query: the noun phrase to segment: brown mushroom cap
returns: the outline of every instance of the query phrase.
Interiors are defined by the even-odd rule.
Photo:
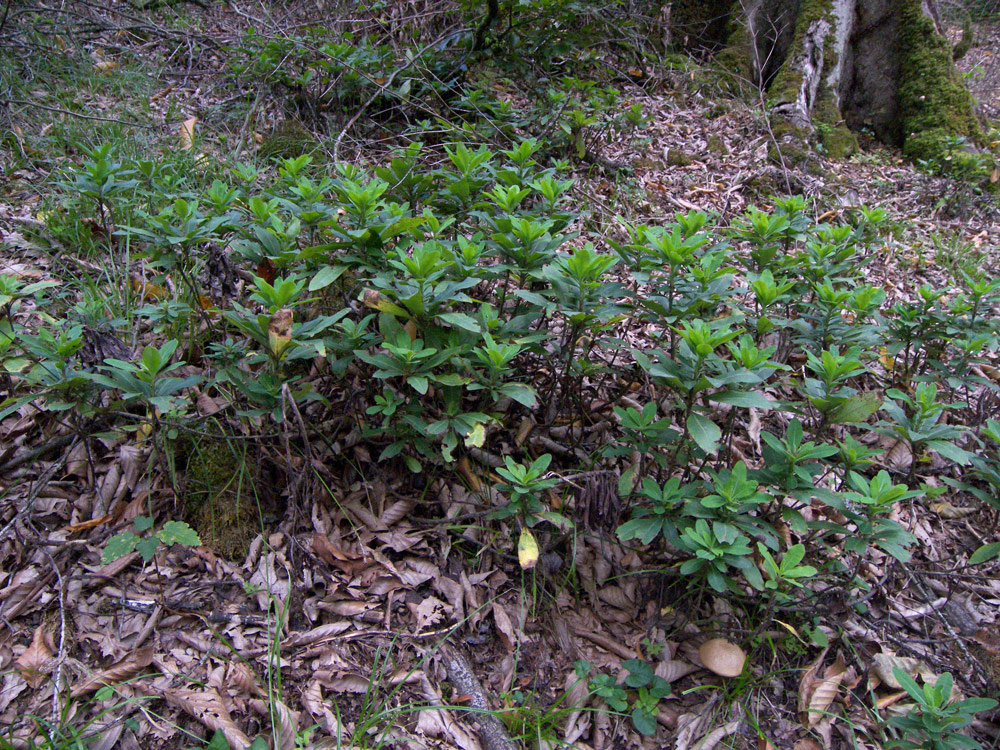
[[[716,638],[703,643],[699,649],[699,657],[706,668],[723,677],[738,677],[742,672],[746,659],[746,655],[740,647],[722,638]]]

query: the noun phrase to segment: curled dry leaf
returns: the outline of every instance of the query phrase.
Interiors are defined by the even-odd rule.
[[[806,717],[810,699],[819,681],[817,675],[822,665],[828,651],[825,647],[816,659],[803,673],[800,679],[797,700],[797,711],[802,722],[806,723]]]
[[[416,504],[416,500],[403,500],[395,503],[385,509],[379,520],[387,528],[392,526],[404,518],[412,511]]]
[[[822,750],[822,745],[810,736],[809,738],[803,738],[796,741],[793,747],[793,750]]]
[[[114,685],[130,679],[151,665],[155,649],[155,645],[147,645],[133,651],[107,669],[91,675],[82,682],[71,689],[71,696],[76,698],[96,690],[106,685]]]
[[[957,507],[946,501],[931,503],[930,508],[940,516],[950,520],[959,519],[970,515],[976,512],[976,508],[966,507]]]
[[[261,696],[265,694],[255,675],[248,665],[235,661],[229,663],[226,672],[224,683],[231,693],[244,696]]]
[[[815,727],[822,719],[836,697],[846,672],[846,665],[839,653],[833,664],[826,668],[823,679],[814,684],[812,694],[808,699],[806,723],[810,727]]]
[[[735,720],[713,730],[704,736],[696,746],[700,750],[712,750],[725,738],[737,732],[741,724],[741,721]]]
[[[497,630],[508,652],[513,651],[518,640],[517,635],[512,620],[504,607],[498,602],[494,601],[492,607],[492,613]]]
[[[263,715],[270,715],[273,721],[272,734],[277,736],[277,741],[275,745],[276,750],[295,750],[298,731],[298,712],[294,712],[280,701],[274,700],[266,701],[254,698],[249,704],[254,710]]]
[[[582,711],[585,706],[590,695],[590,691],[586,680],[578,677],[574,670],[566,674],[565,685],[565,694],[561,705],[568,709],[563,731],[563,737],[567,744],[571,744],[581,737],[589,726],[589,716]]]
[[[680,660],[669,660],[671,661],[658,662],[654,670],[655,674],[663,679],[667,682],[672,683],[690,673],[698,670],[698,667],[692,663]]]
[[[232,750],[245,750],[251,745],[249,737],[240,730],[231,717],[220,695],[215,690],[199,691],[177,688],[167,690],[159,689],[134,682],[133,688],[147,695],[154,695],[185,711],[212,731],[218,730],[222,732]]]
[[[898,690],[903,688],[893,674],[893,667],[898,668],[912,677],[921,677],[925,683],[935,683],[939,676],[931,670],[925,662],[911,657],[902,657],[883,652],[873,656],[873,671],[882,682],[890,687]]]
[[[740,647],[722,638],[716,638],[705,642],[699,649],[699,656],[704,666],[716,674],[725,677],[737,677],[742,673],[746,660],[746,655]]]
[[[54,652],[53,638],[42,623],[35,629],[31,644],[27,648],[16,661],[16,666],[20,670],[25,681],[31,688],[36,689],[40,687],[48,681],[47,675],[51,670]]]
[[[606,603],[623,610],[628,610],[633,607],[633,603],[622,588],[616,585],[609,585],[598,590],[598,597]]]
[[[889,468],[899,471],[909,470],[913,462],[913,455],[909,447],[905,441],[900,440],[895,442],[895,444],[885,453],[884,460],[885,465]]]
[[[268,337],[269,345],[272,351],[276,356],[280,356],[291,342],[294,313],[290,308],[283,308],[274,313],[271,317],[268,326]]]
[[[198,121],[198,117],[192,117],[182,122],[179,128],[179,138],[182,150],[190,150],[193,146],[195,128]]]

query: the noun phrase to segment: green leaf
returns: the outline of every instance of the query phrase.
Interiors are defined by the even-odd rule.
[[[159,539],[155,536],[151,536],[140,539],[136,544],[135,547],[140,553],[145,562],[150,562],[153,558],[157,549],[160,545]]]
[[[637,463],[631,465],[623,472],[619,478],[617,487],[619,496],[623,498],[632,494],[638,480],[637,474],[639,466]]]
[[[941,440],[932,440],[927,442],[927,447],[933,449],[943,457],[961,465],[967,465],[975,455],[947,441]]]
[[[262,736],[258,736],[251,744],[247,750],[269,750],[269,746],[266,739]]]
[[[835,424],[844,424],[864,422],[881,408],[883,400],[879,395],[873,392],[855,394],[838,405],[828,414],[828,421]]]
[[[618,527],[617,532],[618,537],[623,541],[627,541],[633,539],[639,539],[642,544],[647,545],[651,543],[660,532],[662,524],[661,520],[656,518],[639,518],[630,520]]]
[[[209,743],[206,745],[204,750],[231,750],[231,747],[221,729],[217,729]]]
[[[701,450],[708,454],[715,454],[719,447],[718,442],[722,435],[720,428],[713,422],[697,412],[692,412],[687,421],[687,428],[692,438]]]
[[[438,319],[453,326],[475,333],[482,333],[482,328],[478,321],[466,314],[457,312],[447,312],[436,315]]]
[[[657,728],[657,722],[655,717],[650,713],[638,707],[633,709],[631,717],[633,725],[638,732],[643,735],[649,737],[655,735]]]
[[[165,545],[179,544],[190,547],[201,546],[202,542],[196,531],[185,522],[173,521],[167,521],[156,535]]]
[[[776,409],[780,409],[781,403],[777,401],[769,399],[760,392],[754,391],[726,390],[708,396],[709,400],[729,404],[740,407],[747,408],[757,408],[767,410]]]
[[[1000,556],[1000,542],[983,545],[978,548],[970,557],[968,561],[968,565],[977,565]]]
[[[153,524],[153,519],[149,516],[139,516],[134,519],[133,526],[136,532],[142,532],[150,529]]]
[[[407,383],[422,395],[426,395],[429,385],[428,377],[411,376],[407,378]]]
[[[629,659],[622,662],[622,666],[630,672],[624,681],[628,687],[637,688],[648,685],[651,681],[654,675],[652,666],[647,662],[637,659]]]
[[[308,286],[308,291],[312,292],[326,287],[332,283],[342,275],[346,270],[346,266],[335,266],[327,265],[320,269],[310,282]]]
[[[103,564],[107,564],[113,562],[134,551],[139,539],[132,531],[128,531],[112,536],[108,541],[102,553],[101,559]]]
[[[519,383],[505,383],[498,389],[500,393],[528,408],[532,408],[536,405],[537,399],[534,391],[530,386]]]

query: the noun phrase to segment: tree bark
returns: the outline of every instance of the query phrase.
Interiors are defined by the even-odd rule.
[[[717,50],[722,69],[764,92],[780,148],[801,147],[806,141],[818,141],[833,157],[844,158],[858,146],[852,131],[866,130],[888,145],[900,146],[913,160],[941,157],[959,135],[972,144],[983,144],[982,128],[973,113],[974,103],[953,65],[951,46],[942,38],[935,0],[736,0],[700,3],[695,0],[675,0],[671,7],[671,37],[690,51]],[[726,18],[724,23],[709,23],[709,19]]]

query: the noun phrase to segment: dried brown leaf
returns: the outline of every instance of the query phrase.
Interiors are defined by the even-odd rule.
[[[71,695],[75,698],[94,691],[106,685],[113,685],[129,680],[143,670],[150,666],[155,650],[155,646],[151,644],[140,648],[130,653],[110,667],[92,675],[71,689]]]
[[[841,655],[839,653],[834,663],[825,670],[824,677],[815,687],[809,701],[807,710],[808,716],[808,727],[814,727],[819,723],[836,697],[846,671],[846,666]]]
[[[884,462],[887,467],[899,471],[905,471],[909,469],[913,462],[913,455],[908,444],[904,441],[900,440],[895,442],[885,454],[884,458]]]
[[[412,511],[416,504],[416,500],[402,500],[395,503],[385,509],[380,518],[380,522],[386,527],[391,527],[404,518]]]
[[[27,648],[15,662],[25,681],[31,688],[36,689],[40,687],[48,681],[48,674],[51,670],[55,650],[51,634],[47,630],[43,622],[35,629],[31,644]]]
[[[496,626],[505,647],[509,652],[513,651],[518,639],[513,623],[509,615],[503,606],[498,602],[494,601],[492,608],[492,612]]]
[[[951,520],[958,519],[974,514],[977,509],[970,507],[957,507],[946,501],[931,503],[929,507],[941,517]]]
[[[797,709],[799,717],[803,724],[808,724],[807,712],[812,695],[819,682],[817,675],[822,665],[828,649],[824,649],[817,658],[803,673],[800,679],[797,700]]]
[[[200,722],[210,730],[222,732],[232,750],[246,750],[251,743],[249,738],[240,730],[231,717],[220,695],[214,690],[199,691],[182,688],[163,689],[135,682],[133,688],[145,694],[158,696],[187,713]]]

